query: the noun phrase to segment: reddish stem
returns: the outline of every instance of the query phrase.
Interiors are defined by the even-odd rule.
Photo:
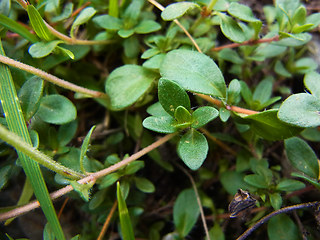
[[[280,37],[278,35],[271,38],[262,39],[258,39],[245,41],[241,43],[236,43],[228,44],[223,46],[217,47],[210,49],[213,51],[219,51],[226,48],[234,48],[245,45],[254,45],[269,42],[279,41],[280,39]]]

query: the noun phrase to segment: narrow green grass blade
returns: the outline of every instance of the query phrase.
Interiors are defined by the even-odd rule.
[[[21,36],[33,43],[39,41],[38,37],[35,35],[29,32],[26,28],[15,21],[9,18],[4,15],[0,14],[0,25],[1,25],[13,32],[17,33]]]
[[[9,130],[13,132],[22,137],[23,140],[30,144],[31,144],[31,141],[21,109],[14,85],[10,70],[6,65],[0,63],[0,97],[3,110],[5,114],[7,125],[8,123]],[[39,165],[34,161],[22,153],[18,151],[17,152],[23,168],[33,188],[34,192],[47,219],[58,240],[64,240],[65,238],[59,222],[43,178]],[[0,40],[0,54],[5,55],[2,45]]]
[[[117,182],[117,192],[118,208],[120,221],[121,229],[122,236],[123,240],[133,240],[135,239],[130,217],[128,211],[125,200],[124,199],[122,195],[119,182]]]

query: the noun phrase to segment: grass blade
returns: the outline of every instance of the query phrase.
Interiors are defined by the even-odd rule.
[[[0,97],[3,110],[4,111],[9,130],[15,133],[21,137],[27,143],[31,144],[31,141],[21,109],[14,85],[10,70],[7,66],[0,64]],[[20,160],[23,168],[33,188],[35,195],[40,203],[42,209],[46,217],[58,240],[64,240],[65,238],[61,227],[59,222],[51,200],[44,180],[38,163],[37,163],[21,152],[17,151]],[[0,54],[5,55],[2,45],[0,40]]]
[[[135,239],[130,217],[128,211],[125,200],[124,199],[122,195],[119,182],[117,182],[117,192],[118,208],[120,221],[122,237],[125,240],[133,240]]]

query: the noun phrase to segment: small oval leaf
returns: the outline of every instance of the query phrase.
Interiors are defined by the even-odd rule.
[[[52,33],[51,33],[46,25],[43,20],[40,14],[36,8],[32,5],[28,5],[27,7],[27,11],[30,21],[31,24],[38,37],[47,41],[54,39],[54,37]]]
[[[160,68],[160,73],[163,78],[171,80],[176,82],[185,89],[193,92],[206,94],[211,95],[218,97],[226,97],[226,87],[224,79],[222,73],[213,60],[204,54],[194,51],[178,49],[179,50],[174,50],[168,53],[164,59]]]
[[[180,157],[183,161],[190,169],[195,170],[196,170],[201,167],[207,155],[208,151],[208,143],[204,135],[200,133],[194,129],[190,129],[187,133],[183,135],[179,142],[178,147],[178,153]]]
[[[305,93],[296,94],[292,95],[284,101],[280,107],[278,114],[279,119],[284,122],[297,126],[302,127],[316,127],[320,125],[320,99],[310,94]]]
[[[295,137],[285,140],[285,147],[288,159],[295,168],[304,173],[308,176],[312,178],[318,179],[319,173],[319,166],[316,154],[314,152],[310,146],[303,140],[299,138]]]
[[[194,8],[198,6],[197,4],[190,2],[177,2],[179,3],[175,3],[171,4],[164,9],[161,14],[161,18],[166,21],[171,21],[182,16],[189,10]]]
[[[184,89],[178,84],[172,81],[165,79],[161,78],[159,81],[158,86],[158,95],[159,101],[165,111],[174,117],[174,114],[177,107],[182,106],[186,108],[188,110],[190,110],[190,101],[188,95]]]
[[[64,124],[72,121],[76,118],[77,114],[76,108],[70,100],[63,96],[53,94],[55,95],[49,95],[42,98],[41,100],[39,109],[36,114],[44,121],[48,123],[57,124]]]
[[[218,117],[219,113],[219,111],[213,107],[208,106],[204,106],[197,109],[192,113],[193,122],[192,125],[193,128],[199,128],[203,126],[217,117]]]
[[[111,108],[114,110],[121,110],[131,105],[137,101],[151,86],[153,81],[159,76],[152,71],[137,65],[125,65],[114,70],[108,77],[105,84],[105,89],[110,98],[111,104]]]

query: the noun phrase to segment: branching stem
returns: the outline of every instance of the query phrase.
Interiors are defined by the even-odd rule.
[[[95,182],[96,180],[125,166],[146,154],[173,138],[177,133],[172,133],[174,134],[169,134],[161,138],[155,142],[136,153],[125,159],[107,168],[94,173],[87,176],[79,180],[78,183],[83,184],[88,183],[92,181]],[[0,221],[6,220],[10,218],[19,216],[39,207],[39,201],[35,201],[7,212],[0,214]],[[72,191],[73,187],[69,185],[65,187],[54,192],[50,194],[52,200],[56,199]]]

